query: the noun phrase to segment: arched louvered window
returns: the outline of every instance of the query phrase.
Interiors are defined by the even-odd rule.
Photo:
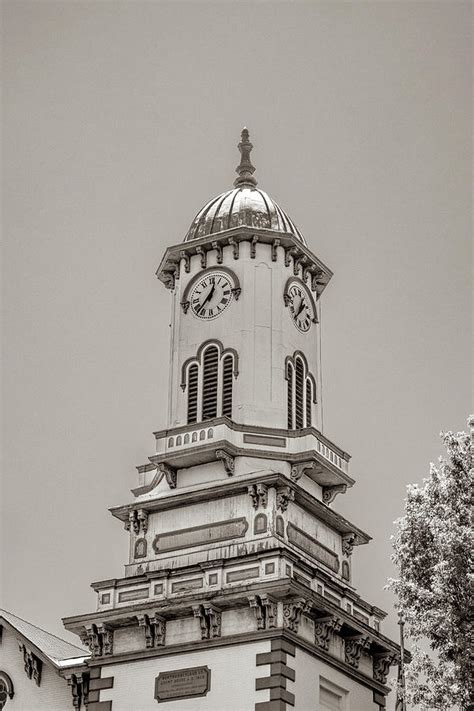
[[[301,352],[295,352],[292,357],[287,357],[285,367],[285,377],[287,381],[287,417],[288,429],[301,429],[312,426],[313,403],[316,403],[316,388],[313,376],[309,373],[306,359]]]
[[[300,357],[297,356],[295,366],[295,429],[302,429],[304,426],[304,412],[303,408],[304,404],[304,366]]]
[[[202,409],[202,419],[204,420],[213,418],[217,416],[218,396],[218,382],[219,360],[219,352],[216,346],[210,346],[204,351],[203,364]]]
[[[181,386],[183,390],[187,392],[187,423],[191,424],[221,416],[232,417],[233,397],[233,380],[238,374],[238,356],[236,350],[229,348],[225,350],[219,341],[207,341],[198,348],[197,356],[186,361],[182,367]]]
[[[233,359],[232,355],[227,355],[223,358],[222,381],[222,415],[232,418],[232,404],[233,372]]]
[[[194,423],[197,421],[198,403],[198,364],[193,364],[189,367],[188,374],[187,410],[187,423]]]
[[[293,393],[294,371],[293,365],[289,361],[287,364],[287,371],[286,375],[287,379],[287,400],[288,422],[288,429],[293,429],[293,413],[294,409],[293,402]]]
[[[312,423],[312,385],[311,381],[308,377],[306,380],[306,421],[305,423],[306,427],[310,427]]]

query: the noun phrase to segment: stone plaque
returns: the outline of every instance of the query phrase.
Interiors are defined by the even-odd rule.
[[[335,553],[315,539],[291,523],[288,523],[287,530],[288,540],[336,572],[339,570],[339,558]]]
[[[157,534],[152,544],[156,554],[180,549],[195,546],[207,544],[244,536],[248,527],[248,521],[244,518],[228,520],[160,534]]]
[[[210,684],[211,670],[206,666],[201,666],[164,672],[161,672],[155,680],[155,698],[159,703],[162,702],[206,695],[210,689]]]

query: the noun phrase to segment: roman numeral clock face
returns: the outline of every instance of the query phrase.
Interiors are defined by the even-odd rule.
[[[232,281],[227,273],[216,271],[212,271],[199,279],[192,290],[190,297],[190,303],[192,311],[199,318],[208,320],[213,319],[220,315],[229,305],[233,297],[232,289],[234,288]]]
[[[304,284],[299,280],[294,279],[287,287],[285,295],[285,302],[288,306],[290,315],[295,326],[302,332],[308,332],[315,319],[313,301]]]

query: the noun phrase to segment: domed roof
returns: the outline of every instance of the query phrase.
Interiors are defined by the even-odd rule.
[[[189,241],[212,235],[237,227],[244,226],[292,234],[304,244],[306,244],[304,237],[289,217],[268,194],[256,187],[257,182],[253,174],[255,169],[250,160],[250,152],[252,148],[248,131],[244,127],[241,137],[241,141],[238,146],[241,153],[241,161],[236,170],[238,176],[234,183],[235,188],[220,194],[212,199],[198,212],[189,229],[184,241]]]

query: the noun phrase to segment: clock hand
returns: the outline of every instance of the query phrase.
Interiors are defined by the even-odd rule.
[[[202,303],[199,308],[198,312],[202,310],[207,302],[210,300],[214,292],[215,288],[215,284],[214,282],[211,289]]]
[[[296,315],[296,319],[297,318],[303,309],[305,305],[304,299],[302,299],[300,305],[300,307]]]

